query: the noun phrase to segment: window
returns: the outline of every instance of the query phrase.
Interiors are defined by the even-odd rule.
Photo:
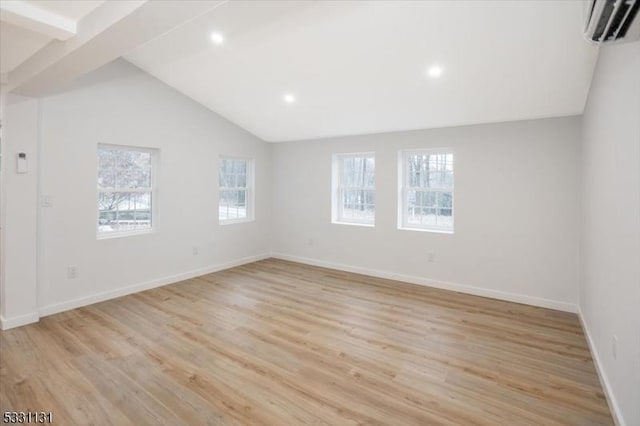
[[[98,193],[98,214],[97,233],[99,237],[146,232],[151,231],[153,224],[154,182],[154,166],[156,154],[155,150],[140,148],[103,145],[98,145],[98,177],[97,181]]]
[[[348,224],[373,225],[375,221],[375,158],[374,153],[359,153],[355,154],[336,154],[333,158],[333,171],[332,222]]]
[[[453,186],[454,182],[453,159],[453,153],[446,150],[417,150],[413,151],[402,151],[400,157],[400,180],[401,184],[399,214],[399,227],[407,229],[417,229],[446,232],[453,232]]]
[[[230,223],[244,222],[253,220],[253,160],[238,158],[221,158],[219,164],[219,222],[223,224]]]

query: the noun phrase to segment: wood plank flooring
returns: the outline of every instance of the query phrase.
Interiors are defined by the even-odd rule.
[[[215,425],[219,424],[320,425],[382,424],[395,425],[613,425],[578,318],[572,314],[270,259],[44,318],[38,323],[0,333],[0,408],[4,411],[52,411],[55,425]]]

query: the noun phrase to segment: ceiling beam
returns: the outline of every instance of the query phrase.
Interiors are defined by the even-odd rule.
[[[66,40],[72,37],[76,34],[76,21],[59,15],[22,1],[12,0],[3,0],[0,4],[0,20],[13,25],[42,34],[51,38],[61,40]]]
[[[40,97],[51,93],[75,79],[129,52],[137,47],[178,27],[227,2],[227,0],[137,0],[133,1],[107,1],[78,23],[76,36],[64,42],[55,41],[46,46],[8,74],[9,91],[26,96]]]

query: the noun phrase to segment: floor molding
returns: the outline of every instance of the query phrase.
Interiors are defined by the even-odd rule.
[[[325,261],[291,255],[277,252],[273,252],[272,257],[279,259],[348,272],[372,276],[374,277],[388,279],[464,293],[479,296],[540,307],[574,313],[578,312],[577,305],[571,303],[551,300],[537,297],[506,292],[462,284],[447,282],[421,277],[371,269]]]
[[[612,388],[603,367],[594,342],[582,312],[580,308],[578,308],[578,316],[585,336],[593,359],[595,368],[597,373],[613,418],[617,426],[626,426],[623,416],[612,391]]]
[[[19,316],[6,318],[0,315],[0,329],[6,330],[28,324],[38,322],[39,320],[39,316],[38,312],[34,312]]]
[[[39,309],[40,316],[42,317],[81,307],[100,302],[158,287],[175,283],[192,278],[223,270],[269,258],[271,254],[265,253],[266,254],[255,255],[224,263],[210,266],[170,276],[128,286],[91,295],[59,303],[52,304],[44,306]]]

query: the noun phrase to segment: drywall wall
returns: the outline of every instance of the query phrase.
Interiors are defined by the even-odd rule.
[[[640,42],[601,47],[600,53],[582,123],[583,133],[582,160],[582,213],[579,303],[583,320],[605,385],[610,394],[610,403],[617,413],[621,424],[640,425],[640,105]],[[617,336],[617,358],[613,353],[613,336]]]
[[[434,285],[494,297],[574,311],[577,297],[578,239],[578,158],[580,121],[578,117],[562,118],[328,139],[275,144],[273,150],[274,252],[280,256],[330,266],[337,266],[356,271]],[[397,230],[398,151],[402,149],[452,147],[455,157],[455,234]],[[331,154],[374,151],[376,155],[376,226],[372,228],[357,226],[331,224]],[[434,253],[434,262],[427,262],[430,250]]]
[[[218,268],[261,257],[269,251],[270,211],[268,207],[270,183],[270,149],[267,144],[123,60],[118,60],[84,77],[63,92],[41,100],[40,197],[48,196],[53,206],[40,208],[38,300],[41,314],[49,314],[111,297],[209,272]],[[157,212],[155,233],[108,239],[96,239],[97,147],[99,143],[159,148],[157,173]],[[235,155],[255,158],[256,206],[254,222],[220,226],[218,222],[218,159],[220,155]],[[77,267],[78,277],[72,280],[66,276],[69,264]]]
[[[3,102],[2,122],[3,126],[2,141],[2,216],[2,253],[4,257],[0,296],[0,318],[3,328],[9,328],[38,320],[37,299],[37,278],[36,273],[37,229],[38,143],[38,121],[39,107],[37,99],[8,95]],[[27,169],[26,173],[17,173],[16,166],[18,153],[26,153]]]

